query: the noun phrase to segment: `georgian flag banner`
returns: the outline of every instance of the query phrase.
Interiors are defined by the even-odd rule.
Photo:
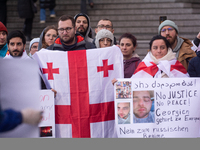
[[[189,75],[184,67],[180,62],[175,59],[169,60],[171,61],[165,60],[159,61],[157,65],[156,65],[150,57],[150,54],[148,53],[141,63],[138,66],[131,78],[161,78],[161,71],[163,71],[169,78],[182,77],[189,77]]]
[[[123,78],[124,74],[123,67],[123,56],[120,49],[116,46],[111,47],[85,50],[70,51],[66,52],[62,51],[54,51],[43,49],[35,53],[33,57],[38,63],[45,79],[57,93],[55,100],[55,110],[56,138],[113,138],[117,137],[115,125],[114,104],[114,95],[113,86],[111,82],[112,78]]]

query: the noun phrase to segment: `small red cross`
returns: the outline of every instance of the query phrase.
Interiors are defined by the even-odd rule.
[[[103,62],[103,66],[97,66],[97,72],[105,71],[104,72],[104,76],[102,77],[108,77],[108,70],[113,70],[113,63],[112,65],[108,65],[108,59],[104,60],[102,60]]]
[[[47,63],[47,69],[42,68],[43,74],[46,74],[47,72],[48,76],[48,80],[54,80],[53,74],[55,74],[53,73],[59,74],[59,68],[57,68],[53,69],[53,63],[51,62],[52,63]]]

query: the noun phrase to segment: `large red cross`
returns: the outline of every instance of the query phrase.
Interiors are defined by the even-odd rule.
[[[108,65],[108,59],[104,60],[102,60],[103,62],[103,66],[97,66],[97,72],[105,71],[104,72],[104,76],[102,77],[108,77],[108,70],[113,70],[113,63],[112,65]]]
[[[89,90],[88,81],[87,62],[86,53],[85,49],[80,51],[72,51],[68,52],[69,71],[70,89],[71,101],[71,105],[55,105],[55,123],[58,124],[72,124],[72,137],[75,138],[89,138],[91,137],[90,130],[90,123],[101,122],[105,121],[114,120],[114,101],[110,102],[94,104],[89,104]]]
[[[48,76],[48,80],[54,80],[53,74],[55,74],[53,73],[59,74],[59,68],[57,68],[53,69],[53,63],[51,62],[49,63],[47,63],[47,69],[43,68],[42,67],[43,74],[46,74],[47,72]]]

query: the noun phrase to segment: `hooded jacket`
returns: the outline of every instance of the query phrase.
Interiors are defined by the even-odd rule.
[[[42,33],[41,33],[39,38],[40,38],[38,46],[38,51],[42,49],[42,41],[44,34],[44,32],[47,27],[43,29]]]
[[[70,50],[65,49],[62,43],[61,44],[61,40],[59,36],[56,38],[55,43],[48,47],[47,49],[52,50],[68,51],[78,50],[82,50],[96,48],[94,47],[96,46],[91,43],[84,40],[84,37],[77,33],[76,35],[75,33],[76,38],[76,42],[74,46],[70,48]]]
[[[92,44],[95,35],[93,30],[92,29],[90,23],[90,19],[88,15],[87,17],[87,15],[83,13],[78,13],[80,14],[76,14],[74,18],[75,20],[76,22],[76,20],[79,16],[83,16],[86,17],[86,18],[88,22],[88,27],[84,38],[87,42],[91,42]]]

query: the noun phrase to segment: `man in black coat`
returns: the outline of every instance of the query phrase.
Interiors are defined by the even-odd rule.
[[[19,17],[21,18],[25,18],[25,20],[23,30],[24,35],[25,33],[26,39],[27,41],[31,41],[32,37],[31,38],[32,34],[32,27],[34,16],[34,3],[38,0],[18,0],[18,9]]]

